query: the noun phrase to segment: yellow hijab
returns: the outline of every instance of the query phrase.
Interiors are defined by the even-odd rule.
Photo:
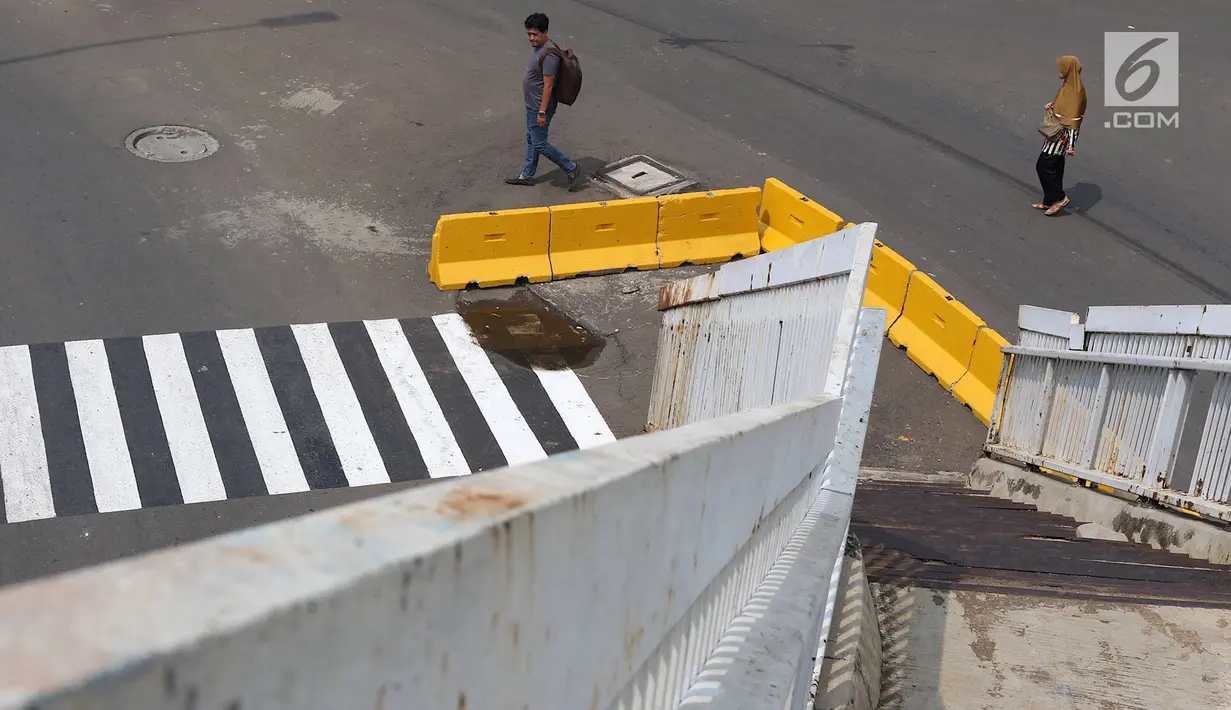
[[[1063,77],[1063,83],[1054,100],[1054,110],[1062,125],[1071,128],[1079,128],[1081,119],[1086,111],[1087,101],[1086,93],[1081,78],[1082,65],[1076,56],[1069,55],[1057,58],[1057,67],[1059,72]]]

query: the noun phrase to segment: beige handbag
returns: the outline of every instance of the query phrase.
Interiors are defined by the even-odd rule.
[[[1060,134],[1064,127],[1059,120],[1053,109],[1047,108],[1042,122],[1037,129],[1046,139],[1053,140]]]

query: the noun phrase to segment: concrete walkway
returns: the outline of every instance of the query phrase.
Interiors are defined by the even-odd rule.
[[[1078,522],[965,488],[956,477],[930,483],[916,475],[909,480],[861,480],[851,530],[862,542],[866,569],[878,601],[884,656],[881,708],[911,710],[994,710],[1031,707],[1160,710],[1170,708],[1231,708],[1231,569],[1132,544],[1082,538]]]

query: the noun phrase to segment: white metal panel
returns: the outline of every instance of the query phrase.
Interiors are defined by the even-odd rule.
[[[796,246],[782,253],[774,252],[763,256],[775,257],[773,266],[766,275],[766,282],[769,287],[778,287],[823,277],[822,265],[826,251],[836,251],[838,235],[834,234],[824,239],[815,239]],[[848,260],[845,269],[839,269],[839,273],[849,269],[850,261]]]
[[[1027,330],[1063,338],[1067,341],[1070,334],[1071,326],[1080,322],[1080,316],[1076,313],[1034,306],[1022,305],[1019,309],[1018,325],[1020,330]]]
[[[1223,336],[1231,336],[1231,305],[1223,304],[1216,305],[1205,305],[1205,310],[1198,328],[1199,334],[1212,337]]]
[[[725,264],[721,269],[719,281],[719,297],[756,291],[768,288],[773,265],[777,261],[781,260],[780,252],[775,252]]]
[[[1160,306],[1093,306],[1088,309],[1085,325],[1087,332],[1107,332],[1137,334],[1196,334],[1205,310],[1203,305],[1162,305]]]

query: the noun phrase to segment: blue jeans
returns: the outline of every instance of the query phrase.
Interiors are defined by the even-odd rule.
[[[527,146],[526,161],[521,175],[528,178],[534,177],[537,170],[539,156],[545,157],[567,173],[571,172],[576,168],[576,164],[555,147],[548,142],[548,131],[557,106],[553,104],[548,107],[546,118],[547,126],[540,128],[537,124],[538,115],[536,109],[526,108],[526,136]]]

